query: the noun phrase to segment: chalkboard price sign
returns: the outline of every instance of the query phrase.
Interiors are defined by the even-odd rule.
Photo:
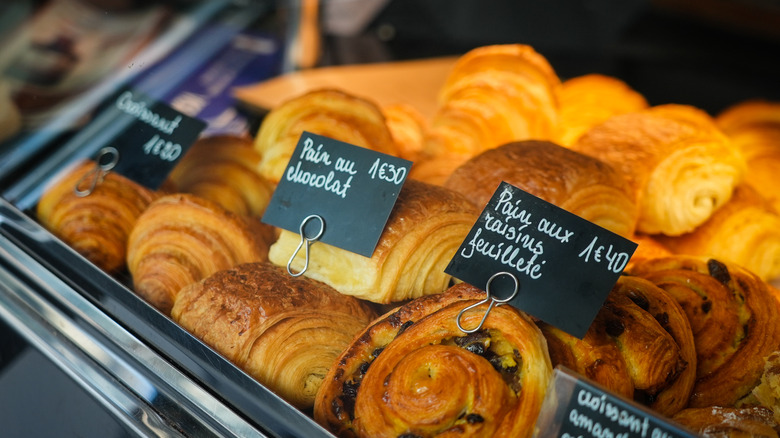
[[[534,437],[583,438],[695,438],[695,434],[659,415],[645,407],[608,391],[564,367],[558,366],[554,371],[553,376],[534,429]]]
[[[320,241],[368,257],[372,255],[411,166],[410,161],[307,132],[303,132],[282,177],[262,218],[263,222],[298,233],[304,219],[311,215],[318,215],[324,221],[324,229]]]
[[[127,88],[120,91],[112,100],[105,110],[115,113],[116,124],[126,126],[110,143],[118,152],[118,162],[112,170],[144,186],[154,190],[159,188],[175,165],[197,139],[207,124],[203,121],[184,115],[166,104],[137,91]]]
[[[498,272],[508,272],[516,277],[520,291],[508,303],[575,336],[582,338],[638,245],[626,239],[509,184],[502,181],[472,229],[445,270],[448,274],[484,290],[489,279]]]

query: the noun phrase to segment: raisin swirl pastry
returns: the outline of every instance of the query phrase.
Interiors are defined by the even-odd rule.
[[[619,278],[583,339],[581,340],[543,322],[538,323],[547,339],[553,364],[566,366],[601,384],[617,393],[641,403],[664,415],[671,415],[686,407],[693,388],[696,375],[696,355],[691,327],[680,305],[666,292],[648,281],[637,277],[624,276]]]
[[[176,296],[171,315],[174,320],[278,395],[300,409],[311,409],[315,395],[327,371],[356,334],[366,327],[377,316],[368,305],[354,298],[339,293],[325,284],[303,277],[292,277],[283,269],[263,261],[238,265],[234,268],[220,271],[182,289]]]
[[[463,436],[529,437],[542,403],[552,371],[545,340],[538,328],[526,315],[510,306],[494,307],[481,330],[467,335],[455,325],[459,312],[484,298],[485,293],[462,282],[441,294],[422,297],[382,316],[358,335],[342,354],[328,373],[315,399],[314,416],[316,421],[340,437],[373,437],[430,436],[456,434]],[[488,305],[483,305],[464,313],[461,323],[467,327],[476,327]]]
[[[693,333],[697,359],[696,380],[690,402],[690,407],[704,407],[713,406],[730,407],[749,394],[760,381],[766,357],[780,346],[780,323],[778,312],[778,303],[765,282],[751,272],[734,264],[727,264],[717,260],[688,256],[674,256],[642,261],[632,267],[631,273],[647,279],[668,292],[682,307],[689,319]]]
[[[268,242],[271,237],[269,231],[259,221],[232,213],[218,204],[191,194],[170,194],[157,199],[139,216],[128,238],[127,263],[132,279],[134,291],[163,313],[169,313],[178,292],[183,288],[221,270],[228,269],[239,264],[267,260]]]
[[[152,191],[115,172],[109,172],[95,186],[94,190],[87,196],[78,196],[74,189],[79,182],[95,170],[96,162],[89,160],[76,165],[72,169],[66,170],[61,178],[56,178],[52,184],[46,188],[37,205],[37,217],[41,224],[75,250],[107,273],[116,273],[125,268],[128,237],[138,217],[158,195]],[[83,185],[88,186],[91,180],[84,180]]]

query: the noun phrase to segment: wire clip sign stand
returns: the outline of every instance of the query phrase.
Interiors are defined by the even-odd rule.
[[[320,240],[325,230],[325,222],[323,218],[315,213],[306,217],[300,224],[299,231],[301,239],[300,242],[292,254],[287,264],[286,268],[289,275],[296,277],[303,275],[308,268],[310,258],[309,251],[312,244]],[[303,268],[297,273],[293,272],[292,263],[303,247],[304,251],[304,255],[305,259]],[[306,225],[315,219],[319,221],[319,227],[317,232],[310,236],[306,232]]]
[[[504,271],[493,274],[487,281],[485,289],[486,295],[485,299],[474,304],[468,306],[460,311],[457,316],[456,323],[458,328],[463,332],[469,334],[477,332],[481,329],[494,306],[499,306],[512,300],[518,294],[520,287],[517,277],[509,272]],[[488,307],[485,312],[477,327],[470,329],[465,329],[461,323],[462,316],[469,310],[480,306],[486,303],[489,303]],[[513,286],[512,293],[505,298],[499,298],[493,293],[492,288],[493,282],[502,276],[510,278],[513,282]]]

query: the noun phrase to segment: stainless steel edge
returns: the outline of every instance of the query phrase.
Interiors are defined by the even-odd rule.
[[[262,437],[267,436],[157,354],[46,269],[4,236],[0,236],[0,316],[64,372],[96,399],[131,431],[139,436],[177,436]]]

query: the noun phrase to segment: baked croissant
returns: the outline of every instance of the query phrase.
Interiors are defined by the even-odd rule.
[[[127,263],[132,279],[134,291],[163,313],[169,313],[177,294],[181,289],[214,273],[242,263],[267,260],[267,254],[270,237],[266,228],[258,221],[232,213],[217,204],[190,194],[173,194],[161,197],[151,204],[137,220],[128,238]]]
[[[761,407],[730,408],[726,407],[703,407],[701,408],[689,408],[681,411],[672,417],[673,421],[684,426],[701,437],[708,438],[717,438],[728,437],[737,438],[741,437],[746,438],[777,438],[779,426],[772,417],[772,413],[768,409]]]
[[[692,331],[686,315],[679,304],[667,293],[647,280],[629,276],[621,276],[618,280],[583,339],[579,339],[543,322],[538,322],[547,340],[553,365],[563,365],[597,382],[618,394],[646,405],[663,415],[670,416],[686,407],[693,388],[696,375],[696,353]]]
[[[718,125],[737,147],[739,147],[746,159],[749,171],[745,177],[745,182],[752,186],[771,202],[776,210],[780,212],[780,195],[777,190],[780,180],[780,102],[750,100],[733,105],[722,112],[715,119]]]
[[[300,409],[310,409],[323,378],[338,356],[349,344],[354,336],[367,326],[376,315],[370,307],[355,298],[343,295],[326,285],[304,277],[291,277],[285,270],[263,262],[240,264],[232,269],[220,271],[182,289],[176,296],[171,315],[176,322],[209,345],[272,391]]]
[[[424,141],[422,161],[433,161],[447,167],[450,171],[467,159],[481,152],[512,141],[530,139],[552,139],[555,131],[558,105],[556,94],[561,81],[546,59],[530,46],[519,44],[481,46],[459,57],[439,92],[438,107],[434,114]]]
[[[589,129],[615,115],[636,112],[647,108],[648,104],[644,96],[633,89],[625,82],[615,77],[599,74],[588,74],[568,79],[562,82],[557,95],[559,103],[557,132],[555,138],[558,144],[568,147],[575,143],[578,138]]]
[[[690,407],[707,407],[712,406],[731,407],[750,392],[759,382],[764,366],[764,358],[780,347],[780,322],[778,318],[778,303],[769,290],[767,284],[754,274],[736,265],[723,263],[714,259],[708,259],[685,256],[674,256],[643,261],[633,266],[631,273],[647,279],[666,291],[679,302],[689,319],[693,333],[697,357],[696,381],[690,401]]]
[[[609,164],[550,142],[529,140],[506,144],[479,154],[458,167],[443,185],[464,194],[480,209],[486,205],[500,183],[504,181],[570,212],[625,237],[633,236],[637,219],[637,208],[624,180]]]
[[[154,192],[115,172],[108,172],[101,180],[97,181],[93,191],[84,197],[76,194],[76,185],[80,184],[79,190],[85,190],[99,176],[92,174],[96,169],[96,162],[88,160],[66,170],[61,178],[56,178],[51,186],[47,187],[39,200],[36,210],[37,217],[43,226],[101,269],[109,273],[116,273],[125,268],[127,243],[128,236],[138,217],[157,196]]]
[[[198,139],[181,159],[168,176],[170,191],[177,193],[191,193],[219,204],[234,213],[251,216],[262,217],[266,207],[270,201],[274,186],[259,174],[258,168],[261,158],[260,154],[255,150],[251,139],[233,135],[218,135]]]
[[[730,200],[720,208],[704,223],[691,232],[680,236],[657,236],[658,241],[675,253],[710,257],[731,261],[746,268],[765,280],[770,280],[780,276],[780,216],[766,199],[761,196],[752,186],[741,184],[735,190]]]
[[[386,123],[398,150],[398,156],[410,161],[415,161],[422,150],[425,132],[428,130],[428,122],[422,114],[413,106],[406,104],[399,103],[383,106],[381,110],[386,119]]]
[[[274,184],[279,182],[297,144],[301,135],[305,131],[398,157],[398,150],[381,109],[372,101],[334,89],[321,89],[312,91],[288,100],[272,110],[266,115],[255,138],[255,147],[262,156],[259,166],[260,174]]]
[[[652,107],[643,111],[615,116],[589,130],[571,147],[575,150],[596,157],[610,164],[623,175],[639,207],[638,231],[648,234],[679,235],[691,231],[710,217],[712,213],[729,200],[734,189],[741,181],[746,169],[744,158],[739,151],[717,127],[711,117],[701,110],[690,106],[669,104]]]
[[[494,306],[480,330],[472,334],[463,333],[456,324],[459,312],[483,299],[486,294],[462,282],[443,293],[419,298],[379,318],[354,339],[327,374],[315,400],[314,417],[316,421],[340,437],[384,437],[445,435],[449,432],[461,436],[530,437],[542,403],[552,371],[544,337],[526,315],[510,306]],[[461,321],[463,327],[476,327],[487,308],[486,304],[465,312]]]
[[[400,193],[374,251],[370,258],[320,242],[313,244],[310,249],[308,269],[302,274],[330,285],[342,293],[377,303],[397,302],[443,291],[449,286],[451,278],[444,270],[477,219],[479,212],[464,196],[445,188],[407,179]],[[278,240],[270,247],[269,258],[275,265],[286,266],[301,240],[300,235],[283,229]],[[297,272],[302,271],[305,261],[304,252],[299,250],[291,266]]]

